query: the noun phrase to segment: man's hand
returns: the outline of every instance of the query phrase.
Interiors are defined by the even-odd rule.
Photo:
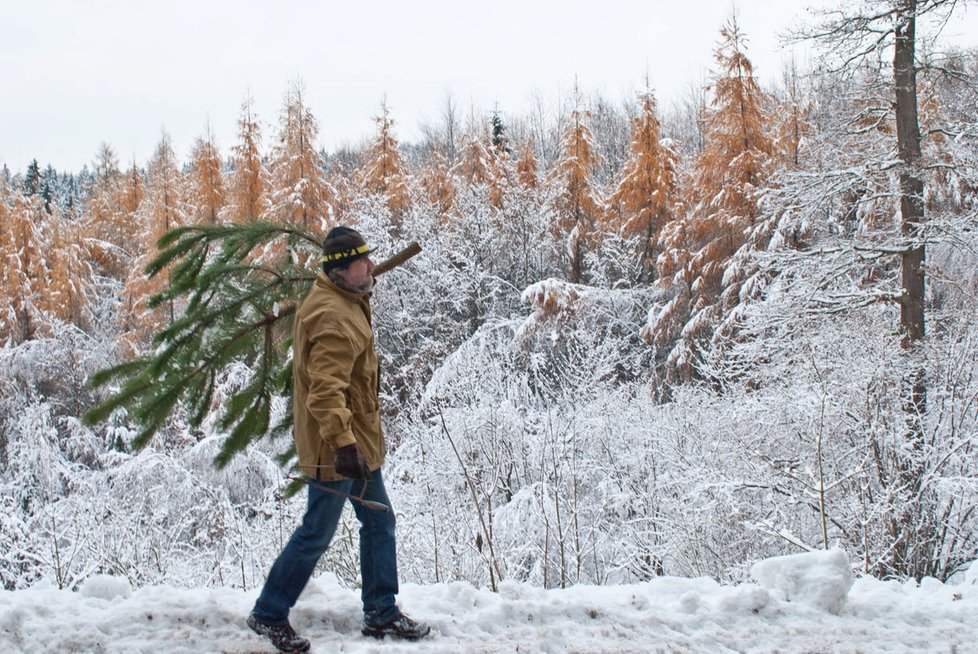
[[[361,480],[364,479],[370,479],[371,475],[369,469],[360,455],[355,445],[352,444],[341,447],[336,450],[335,463],[335,469],[338,474],[348,478]]]

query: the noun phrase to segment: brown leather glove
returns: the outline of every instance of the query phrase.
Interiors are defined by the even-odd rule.
[[[372,478],[369,469],[359,453],[355,445],[351,444],[337,449],[335,459],[335,469],[338,474],[348,478],[361,480]]]

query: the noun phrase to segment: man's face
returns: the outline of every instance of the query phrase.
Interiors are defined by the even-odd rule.
[[[374,264],[369,256],[357,259],[350,264],[345,270],[341,270],[340,273],[345,282],[347,287],[351,290],[362,293],[367,293],[371,291],[373,286],[374,281],[372,275]]]

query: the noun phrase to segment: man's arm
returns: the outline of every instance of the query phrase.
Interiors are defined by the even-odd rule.
[[[356,443],[351,427],[352,412],[348,402],[348,390],[355,358],[353,343],[339,331],[326,331],[318,334],[312,339],[306,367],[310,379],[306,406],[317,422],[321,438],[336,449]]]

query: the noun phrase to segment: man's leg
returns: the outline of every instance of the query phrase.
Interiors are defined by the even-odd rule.
[[[400,616],[395,597],[398,592],[398,577],[396,556],[395,515],[386,491],[381,472],[373,471],[371,480],[354,482],[351,492],[356,495],[364,492],[363,499],[381,503],[389,507],[387,512],[373,510],[354,501],[353,506],[357,517],[361,524],[360,535],[360,560],[362,584],[361,594],[366,624],[383,624]]]
[[[307,508],[301,525],[297,528],[269,571],[264,587],[253,609],[253,614],[259,621],[274,624],[285,620],[311,576],[319,559],[328,547],[334,534],[346,499],[323,490],[320,486],[330,487],[345,493],[349,493],[352,481],[326,482],[310,480],[308,484],[308,495]]]
[[[375,501],[388,506],[388,512],[375,511],[354,502],[354,507],[361,524],[360,534],[362,590],[365,625],[361,631],[365,635],[381,639],[387,636],[411,640],[417,640],[430,634],[430,627],[424,623],[417,622],[400,612],[395,602],[398,586],[394,511],[386,492],[379,469],[368,482],[359,482],[354,485],[354,493],[364,492],[364,499]]]

